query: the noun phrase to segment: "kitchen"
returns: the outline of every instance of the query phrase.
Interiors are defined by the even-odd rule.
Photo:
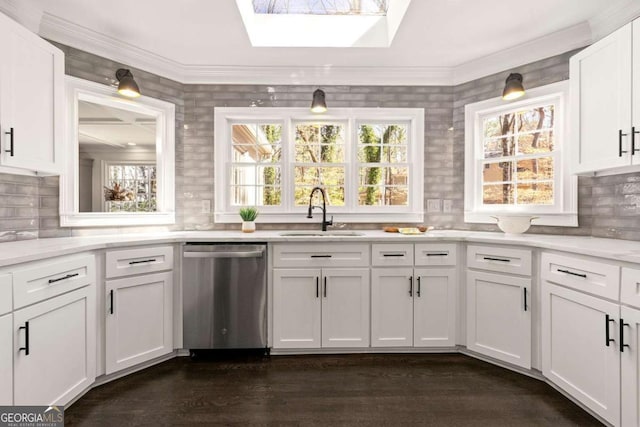
[[[410,242],[416,256],[422,236],[392,236],[379,231],[384,224],[411,226],[424,223],[437,229],[423,236],[456,246],[458,261],[452,264],[459,280],[465,277],[461,262],[469,263],[469,249],[484,243],[490,246],[508,242],[495,226],[495,222],[465,222],[465,124],[465,106],[499,97],[510,73],[522,74],[527,91],[569,79],[571,58],[582,48],[632,21],[638,13],[636,3],[618,2],[618,14],[606,14],[593,3],[589,24],[572,26],[570,30],[549,34],[542,54],[531,47],[498,52],[487,47],[486,56],[454,71],[458,77],[443,76],[433,67],[423,67],[419,76],[399,67],[384,71],[390,74],[346,76],[346,67],[325,78],[317,69],[276,66],[260,69],[261,80],[241,66],[221,75],[225,67],[210,67],[208,77],[182,77],[193,70],[174,66],[188,61],[168,62],[141,49],[99,49],[88,44],[97,37],[96,32],[81,33],[93,24],[71,26],[73,14],[83,14],[81,6],[68,1],[67,21],[48,10],[36,24],[29,20],[34,11],[19,2],[6,2],[2,10],[56,45],[64,54],[65,74],[105,86],[112,84],[117,69],[130,68],[143,96],[171,103],[175,109],[175,158],[164,166],[166,170],[174,160],[174,196],[167,192],[168,213],[174,203],[175,223],[144,226],[146,220],[125,227],[112,217],[92,226],[86,222],[94,219],[72,209],[73,182],[56,178],[7,173],[0,175],[5,200],[12,200],[3,213],[2,251],[3,267],[84,251],[97,251],[102,258],[107,248],[135,246],[135,232],[146,245],[177,245],[189,240],[268,241],[272,247],[289,242],[303,244],[308,238],[278,236],[283,229],[320,230],[320,212],[315,210],[312,219],[307,219],[306,206],[299,207],[294,216],[270,223],[268,209],[261,208],[256,234],[239,233],[239,219],[235,213],[225,215],[217,208],[218,192],[215,185],[224,169],[216,166],[216,133],[222,128],[213,125],[217,112],[227,109],[252,107],[309,109],[313,91],[319,87],[326,93],[327,115],[338,109],[423,109],[424,162],[422,167],[424,203],[419,212],[424,220],[416,221],[406,212],[407,221],[352,219],[344,207],[330,206],[327,213],[365,236],[334,237],[328,245],[335,250],[338,244],[366,244],[365,263],[347,266],[365,269],[373,275],[377,266],[373,257],[374,245]],[[607,259],[606,265],[622,263],[622,269],[634,266],[633,251],[638,251],[637,186],[637,173],[616,165],[624,174],[579,177],[576,192],[577,227],[537,225],[512,245],[532,251],[528,274],[515,273],[518,279],[531,280],[531,292],[541,296],[542,258],[544,249]],[[532,319],[533,368],[543,372],[540,324]],[[95,269],[103,288],[96,288],[97,306],[108,308],[104,284],[117,276],[105,277],[105,260],[96,263]],[[459,306],[454,345],[466,346],[466,325]],[[221,16],[233,16],[242,24],[235,2],[221,6]],[[174,280],[179,281],[181,248],[173,254]],[[104,341],[97,339],[97,365],[105,364]],[[612,425],[620,424],[619,417],[603,414],[581,402]],[[174,309],[181,298],[178,285],[172,289]],[[173,339],[182,334],[174,312]],[[248,52],[252,52],[243,28],[238,28]],[[618,130],[624,127],[620,124],[612,142],[617,157]],[[285,263],[271,266],[270,275],[275,269],[292,267]],[[580,265],[579,271],[593,271],[594,265]],[[462,284],[456,304],[464,304]],[[475,239],[470,231],[491,233]],[[402,22],[422,13],[409,11]],[[47,239],[56,237],[72,239],[48,243]],[[618,301],[612,292],[600,296]],[[410,268],[428,267],[412,261]],[[166,237],[153,237],[159,233],[176,233]],[[334,268],[329,264],[317,264],[317,268]],[[607,411],[616,412],[607,401]],[[276,262],[272,251],[268,262]],[[13,310],[18,310],[15,294]]]

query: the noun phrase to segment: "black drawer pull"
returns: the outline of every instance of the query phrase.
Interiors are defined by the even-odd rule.
[[[426,253],[425,255],[429,257],[430,256],[447,256],[450,254],[446,253]]]
[[[524,300],[524,310],[525,312],[528,311],[527,291],[527,288],[523,288]]]
[[[404,257],[405,255],[406,254],[398,253],[386,253],[382,255],[385,257]]]
[[[409,294],[412,298],[413,294],[413,277],[411,277],[413,276],[409,277],[410,285]]]
[[[622,157],[623,153],[627,153],[628,151],[622,149],[622,138],[623,136],[627,136],[628,134],[622,132],[622,130],[619,130],[619,136],[618,134],[619,140],[619,157]]]
[[[421,297],[421,278],[419,275],[417,278],[417,285],[418,283],[416,294],[419,297]]]
[[[511,261],[510,259],[499,258],[491,257],[485,257],[482,259],[492,261],[508,262],[512,262]]]
[[[154,262],[157,260],[155,259],[146,259],[144,260],[135,261],[131,261],[130,260],[129,265],[141,264]]]
[[[113,289],[109,291],[110,302],[110,306],[109,310],[110,314],[113,314],[114,312],[114,291]]]
[[[309,257],[314,258],[330,258],[333,256],[331,255],[312,255]]]
[[[78,276],[79,276],[79,273],[75,273],[73,274],[67,274],[66,276],[55,279],[49,279],[48,282],[50,284],[64,280]]]
[[[582,273],[578,273],[563,269],[557,269],[557,271],[563,273],[567,274],[584,278],[587,278],[587,275]]]
[[[605,330],[606,328],[605,334],[606,346],[609,347],[611,342],[615,342],[615,339],[610,338],[610,332],[609,323],[611,322],[615,323],[615,320],[610,318],[610,317],[607,313],[605,316]]]
[[[630,345],[624,343],[624,327],[628,327],[631,325],[629,324],[624,322],[624,321],[621,317],[620,322],[619,334],[620,338],[620,353],[624,352],[624,347],[630,348]]]
[[[29,355],[30,352],[29,347],[29,323],[30,322],[26,321],[24,326],[19,327],[19,330],[25,330],[25,346],[19,348],[19,351],[25,351],[25,355]]]
[[[631,130],[631,154],[634,155],[635,155],[636,152],[640,151],[640,149],[637,149],[635,145],[635,135],[636,133],[640,133],[640,131],[637,131],[635,127],[632,127]]]
[[[319,277],[316,277],[316,298],[319,298]]]
[[[324,295],[323,295],[326,299],[327,295],[327,277],[325,277],[323,278],[324,284]]]
[[[9,132],[5,132],[5,134],[10,135],[10,149],[4,151],[10,153],[10,157],[13,157],[14,155],[14,136],[15,134],[14,129],[15,128],[11,127]]]

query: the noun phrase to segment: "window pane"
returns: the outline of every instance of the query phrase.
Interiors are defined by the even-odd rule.
[[[295,166],[295,185],[324,186],[329,186],[333,185],[344,186],[345,168],[343,167],[317,167]]]
[[[332,163],[339,163],[344,162],[344,131],[343,126],[336,124],[299,124],[295,126],[296,131],[295,140],[296,162],[302,162],[317,163],[321,162]]]
[[[382,146],[382,147],[374,145],[363,145],[359,147],[358,154],[358,161],[362,163],[377,163],[381,162],[388,163],[407,163],[407,147],[399,145]]]
[[[232,162],[238,162],[252,163],[261,162],[280,162],[281,146],[282,126],[277,124],[264,124],[248,123],[246,124],[236,124],[232,125],[232,143],[233,147],[232,156]]]
[[[382,167],[374,167],[368,168],[360,168],[359,173],[359,179],[360,185],[385,185],[389,186],[394,185],[408,185],[408,168]]]
[[[501,157],[510,156],[514,155],[514,137],[503,137],[505,138],[490,139],[484,140],[484,158],[494,158]]]
[[[536,183],[518,184],[517,188],[518,196],[518,204],[546,205],[550,205],[554,203],[553,184],[549,182],[544,182],[542,183]]]
[[[327,200],[326,202],[328,206],[344,206],[345,196],[344,187],[336,186],[327,186],[323,187],[327,196]],[[295,206],[309,206],[309,197],[311,192],[314,187],[312,186],[296,186],[294,192]],[[322,200],[319,192],[316,192],[313,202],[313,205],[322,205]]]
[[[492,163],[484,163],[483,168],[483,182],[502,182],[511,181],[512,179],[513,162],[496,162]]]
[[[517,181],[526,180],[530,180],[553,179],[553,158],[551,157],[521,160],[517,161]]]
[[[281,185],[281,170],[280,166],[255,166],[233,166],[231,169],[231,185]]]
[[[281,204],[281,188],[277,186],[262,186],[247,185],[243,186],[230,186],[231,202],[231,206],[272,206]]]
[[[515,113],[509,113],[496,117],[489,117],[484,119],[483,124],[483,134],[484,138],[488,138],[501,136],[506,135],[513,134],[515,130]]]
[[[359,193],[359,206],[406,206],[408,203],[408,187],[404,186],[394,187],[368,186],[361,186],[358,191]]]
[[[332,144],[297,144],[295,148],[296,152],[295,161],[302,163],[341,163],[344,159],[344,150],[342,145]]]
[[[518,132],[525,132],[543,129],[548,129],[553,127],[554,121],[554,105],[548,105],[546,106],[538,107],[523,111],[518,111]]]
[[[488,185],[483,186],[483,204],[500,204],[505,205],[514,203],[514,198],[513,185],[509,183],[504,183],[506,184]]]
[[[529,134],[521,135],[518,136],[518,154],[534,154],[554,151],[554,138],[553,131],[542,131]]]

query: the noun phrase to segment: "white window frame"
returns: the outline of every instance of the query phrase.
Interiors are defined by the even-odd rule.
[[[313,114],[306,108],[288,108],[222,107],[215,109],[214,116],[215,136],[214,145],[215,167],[215,196],[214,221],[221,223],[241,223],[238,213],[239,206],[230,206],[230,167],[232,151],[231,136],[231,125],[235,123],[282,124],[281,191],[282,206],[259,206],[260,213],[259,222],[274,223],[308,222],[313,225],[318,222],[317,213],[312,220],[306,218],[307,206],[293,206],[293,182],[295,150],[293,136],[295,123],[304,122],[324,123],[329,122],[344,124],[345,146],[345,206],[327,206],[327,215],[334,215],[335,222],[404,222],[421,223],[424,219],[424,108],[332,108],[325,114]],[[409,175],[408,202],[407,206],[358,206],[357,194],[358,180],[358,163],[357,159],[358,125],[366,123],[401,123],[407,125]]]
[[[569,127],[569,81],[564,81],[532,89],[528,89],[524,97],[512,102],[503,101],[501,97],[465,105],[465,195],[464,222],[469,223],[496,223],[494,216],[506,214],[529,215],[539,217],[533,223],[537,225],[560,226],[578,226],[577,207],[577,178],[571,174]],[[543,157],[554,157],[554,205],[483,205],[482,200],[482,165],[484,160],[483,147],[483,118],[502,114],[523,108],[529,108],[553,102],[555,108],[554,127],[554,151]],[[513,160],[513,156],[505,158],[496,158],[494,161]]]

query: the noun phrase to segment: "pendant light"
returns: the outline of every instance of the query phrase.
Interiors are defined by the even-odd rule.
[[[323,113],[327,111],[327,107],[325,99],[325,92],[320,89],[316,89],[313,94],[313,98],[311,106],[311,111],[314,113]]]
[[[522,83],[523,81],[523,76],[518,73],[511,73],[507,78],[505,83],[505,87],[503,92],[502,99],[508,101],[513,100],[519,98],[525,94],[525,90]]]
[[[132,98],[139,97],[141,94],[138,86],[134,79],[132,74],[130,70],[121,68],[116,71],[116,77],[119,82],[118,89],[117,88],[118,93],[124,96]]]

